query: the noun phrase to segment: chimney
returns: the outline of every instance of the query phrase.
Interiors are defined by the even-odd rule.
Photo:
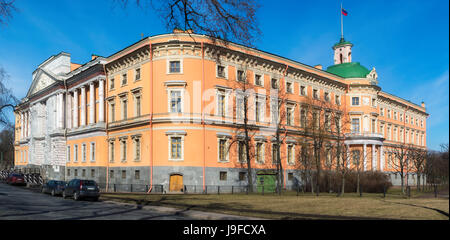
[[[91,61],[97,58],[99,56],[92,54],[91,57]]]
[[[422,107],[425,108],[425,102],[422,101],[421,104]]]
[[[314,68],[322,70],[323,68],[321,64],[317,65],[315,65]]]

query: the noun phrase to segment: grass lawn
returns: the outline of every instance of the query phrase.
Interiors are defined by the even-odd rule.
[[[130,194],[103,193],[101,199],[157,206],[176,207],[176,208],[214,212],[237,215],[257,217],[272,219],[397,219],[440,220],[449,220],[449,198],[437,198],[427,197],[422,193],[418,193],[412,190],[412,197],[408,199],[400,195],[400,190],[392,188],[385,199],[379,194],[365,194],[361,197],[354,193],[349,193],[342,197],[336,197],[336,194],[321,193],[319,197],[314,196],[310,193],[305,193],[297,196],[295,192],[287,192],[280,196],[272,194],[259,195],[255,194],[219,194],[202,195],[180,194]]]

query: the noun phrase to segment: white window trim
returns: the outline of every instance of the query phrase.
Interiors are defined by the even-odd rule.
[[[87,156],[87,146],[85,142],[84,144],[83,142],[81,151],[82,155],[82,162],[86,162],[87,158],[86,160]]]
[[[308,86],[305,84],[299,84],[299,95],[301,96],[308,96]],[[302,95],[301,90],[302,85],[304,88],[305,86],[305,93],[306,94]]]
[[[229,157],[230,153],[229,148],[229,137],[218,137],[217,140],[217,161],[220,163],[228,163],[229,161]],[[220,157],[220,140],[225,140],[225,160],[221,160]]]
[[[361,106],[361,97],[359,96],[351,96],[350,102],[351,100],[351,106]],[[358,98],[358,105],[354,105],[353,102],[353,98]]]
[[[320,99],[321,98],[320,89],[318,88],[313,87],[312,90],[312,97],[315,99]],[[317,98],[314,97],[314,90],[317,90]]]
[[[291,80],[285,79],[284,84],[285,82],[285,92],[291,94],[295,94],[295,82]],[[287,83],[290,83],[291,85],[291,90],[293,91],[289,92],[287,87]]]
[[[226,118],[230,117],[229,101],[229,97],[231,93],[231,90],[229,89],[216,88],[216,92],[215,99],[216,103],[215,116],[221,117],[223,116],[219,115],[219,95],[224,95],[224,117]]]
[[[246,71],[247,72],[246,70],[236,67],[235,70],[235,74],[236,78],[235,81],[238,82],[244,83],[248,83],[247,75]],[[238,71],[242,71],[243,73],[244,81],[240,81],[239,78]]]
[[[127,137],[123,137],[125,138],[119,138],[120,146],[120,159],[121,163],[126,163],[127,161],[128,146],[127,141]],[[125,153],[124,150],[124,145],[126,149],[125,148]],[[125,158],[122,157],[126,156],[125,157]]]
[[[185,88],[181,88],[177,87],[173,88],[171,87],[166,89],[168,98],[168,113],[173,114],[180,114],[177,112],[171,112],[171,93],[174,91],[180,91],[181,103],[181,113],[185,112],[184,111],[184,102]]]
[[[96,160],[96,144],[95,142],[91,142],[90,145],[90,162],[95,162]],[[94,148],[94,152],[93,150]]]
[[[266,103],[265,105],[266,100],[266,96],[259,95],[255,95],[254,100],[254,106],[255,106],[253,111],[254,119],[255,123],[256,121],[256,109],[257,103],[263,103],[261,104],[262,108],[260,110],[260,114],[259,119],[260,119],[259,123],[265,122],[265,113]]]
[[[178,132],[166,132],[166,134],[168,137],[168,142],[167,146],[168,150],[167,152],[168,154],[167,159],[169,159],[169,161],[180,162],[180,161],[184,161],[184,140],[186,133],[184,132],[176,133]],[[172,138],[174,137],[181,137],[181,157],[179,158],[172,158]]]
[[[253,74],[254,80],[254,85],[257,86],[264,87],[264,74],[258,72],[254,72]],[[256,75],[260,75],[260,79],[261,83],[260,85],[256,84]]]
[[[286,144],[286,161],[287,165],[291,166],[295,165],[295,144],[293,143],[290,143]],[[292,152],[293,150],[292,154],[293,154],[292,158],[292,162],[289,162],[288,155],[288,147],[291,146],[293,147]]]
[[[169,75],[178,74],[183,74],[183,58],[168,58],[166,61],[166,74],[171,74]],[[170,72],[170,62],[173,61],[180,61],[180,72],[173,72],[175,73]]]
[[[216,63],[215,71],[216,73],[216,78],[224,79],[228,80],[228,65],[224,65],[218,64]],[[225,76],[223,77],[224,76],[219,76],[218,71],[218,67],[220,66],[224,67]]]
[[[362,121],[361,117],[351,117],[350,122],[350,127],[351,127],[350,129],[351,133],[359,133],[363,132],[361,130],[362,126],[360,125],[362,125]],[[359,127],[358,131],[354,132],[353,131],[353,119],[358,119],[359,121]]]
[[[261,140],[257,140],[256,142],[255,140],[255,163],[258,164],[262,165],[265,164],[265,142]],[[258,162],[257,159],[256,154],[257,156],[257,144],[260,143],[262,144],[262,161]]]

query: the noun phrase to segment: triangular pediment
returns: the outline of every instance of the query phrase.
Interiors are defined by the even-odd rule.
[[[34,76],[31,87],[30,88],[27,94],[27,97],[36,93],[42,90],[56,82],[61,81],[56,78],[56,77],[42,69],[39,68]]]

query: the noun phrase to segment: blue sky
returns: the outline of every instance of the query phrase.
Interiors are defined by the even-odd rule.
[[[439,143],[449,143],[449,2],[444,0],[370,1],[356,1],[345,0],[342,4],[349,14],[344,17],[344,37],[354,44],[352,52],[353,59],[370,69],[375,66],[379,76],[379,84],[384,91],[419,104],[424,101],[430,114],[427,123],[427,142],[429,148],[439,150]],[[71,54],[72,62],[84,63],[90,60],[91,54],[108,56],[141,39],[141,33],[148,36],[169,32],[151,8],[138,8],[131,4],[125,11],[111,0],[83,1],[66,0],[48,1],[18,0],[15,5],[18,10],[7,26],[0,26],[0,63],[10,75],[8,85],[19,98],[24,97],[31,83],[31,76],[36,67],[50,56],[63,51]],[[331,46],[340,39],[340,1],[294,1],[260,1],[261,6],[257,13],[258,22],[262,33],[254,45],[259,49],[310,65],[322,64],[325,68],[333,64]]]

